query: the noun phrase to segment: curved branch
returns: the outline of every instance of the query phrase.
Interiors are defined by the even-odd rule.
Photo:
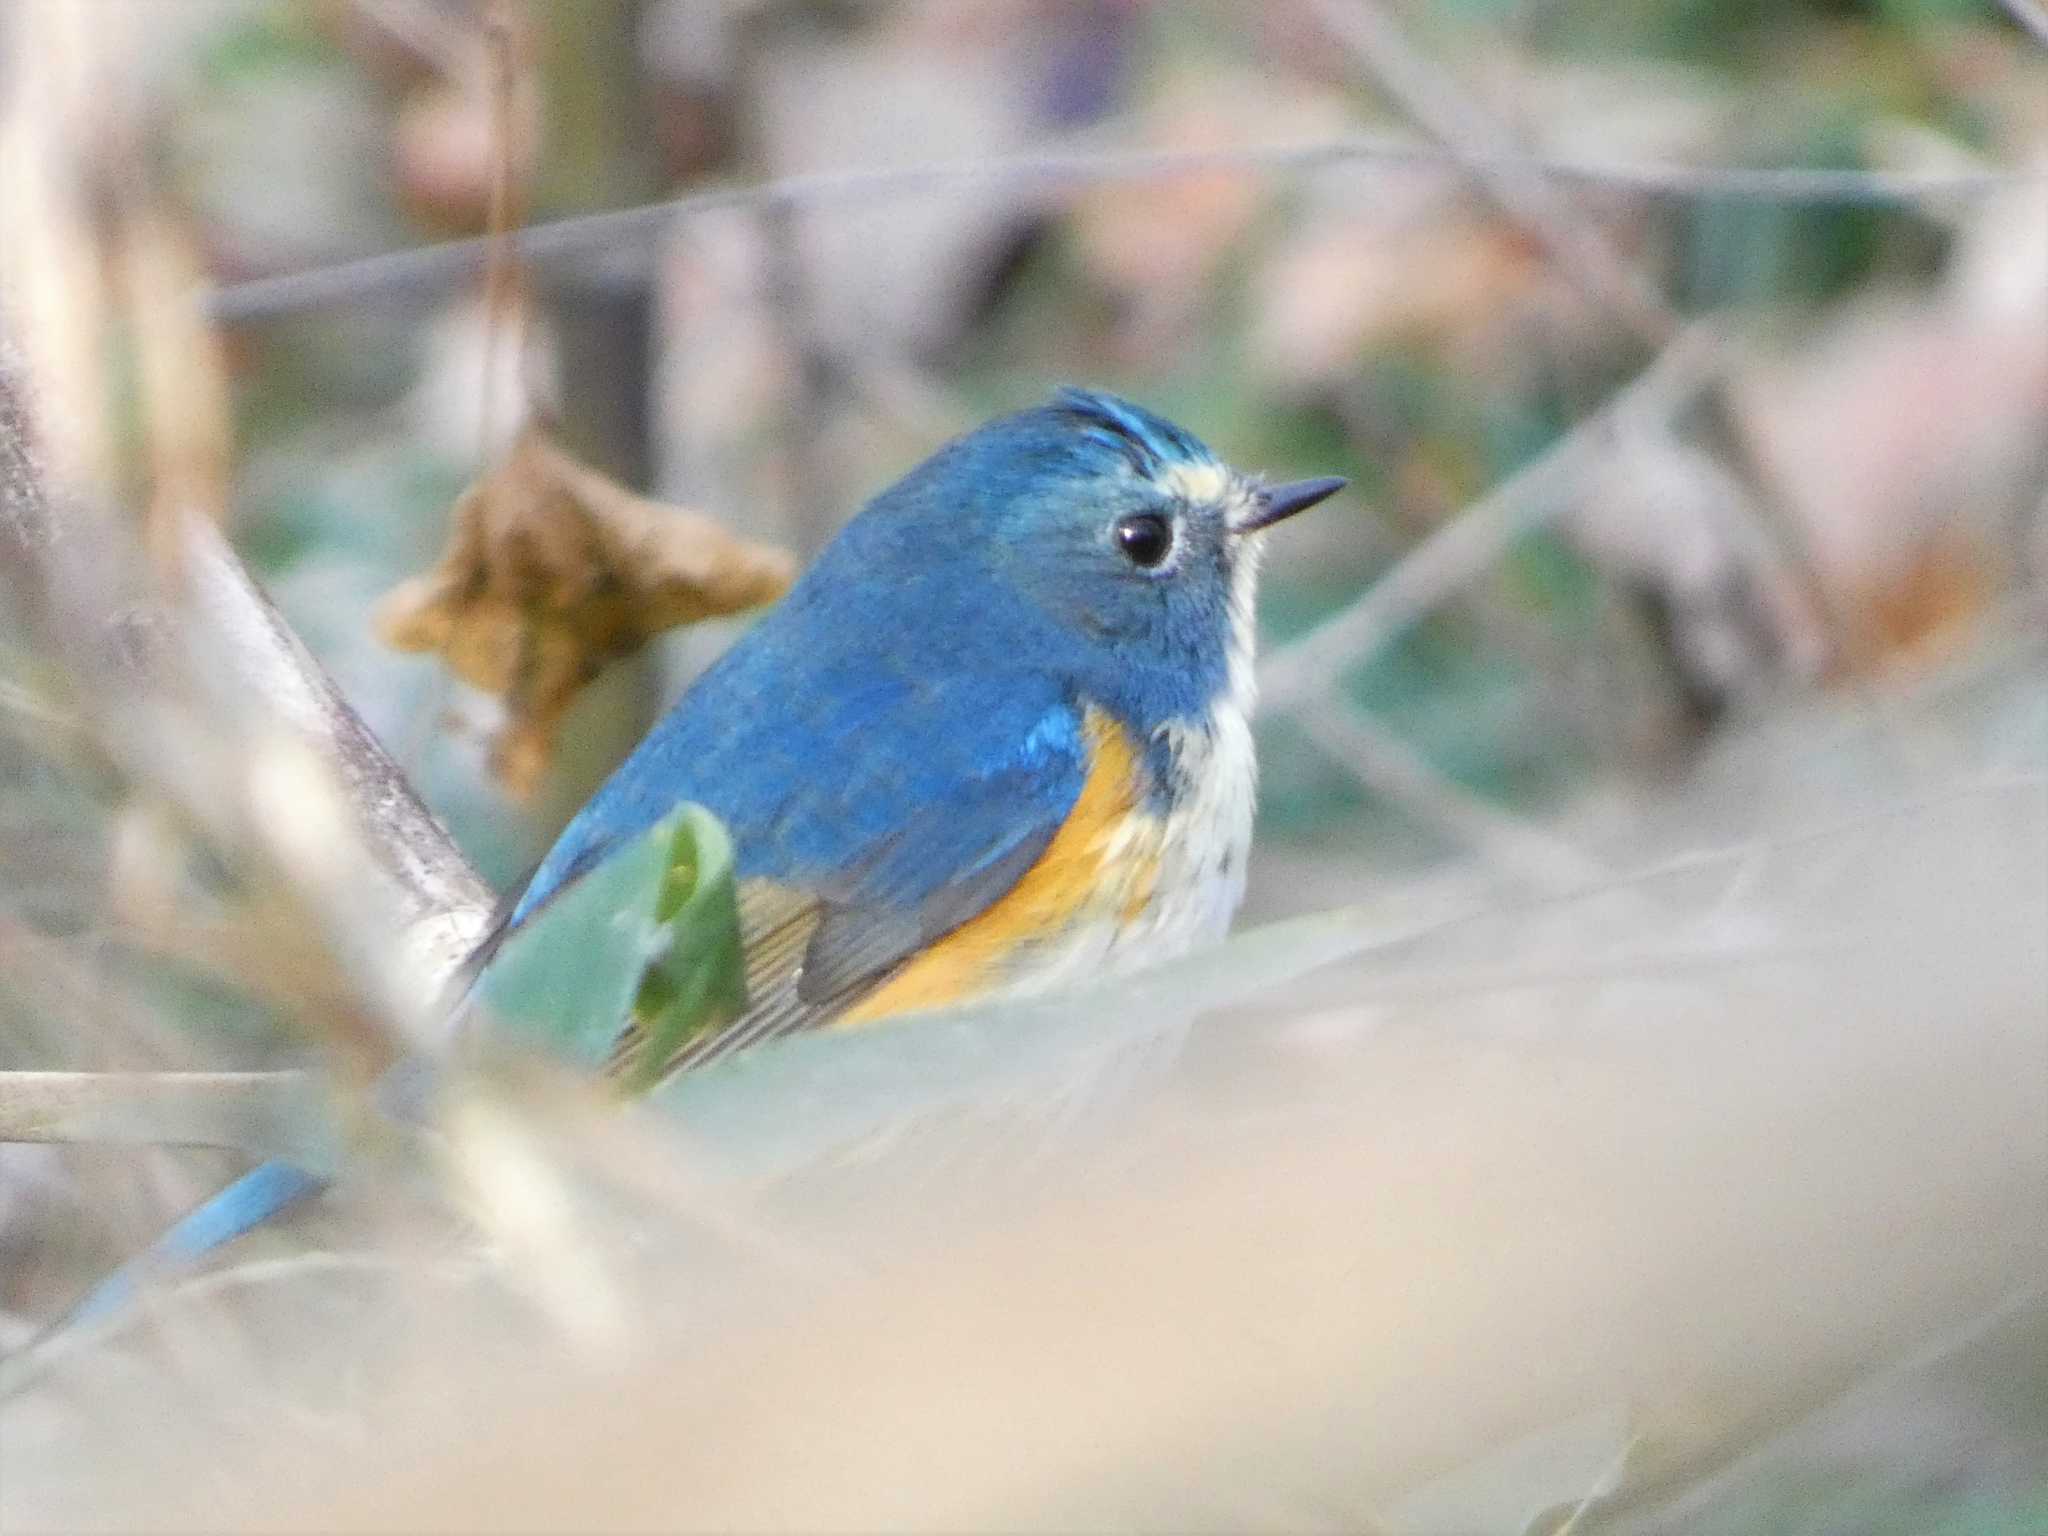
[[[453,976],[487,929],[496,898],[384,749],[251,577],[215,526],[200,517],[184,518],[181,554],[186,599],[178,618],[203,630],[194,638],[226,663],[238,697],[314,753],[331,772],[355,817],[369,865],[381,884],[377,895],[417,974],[441,984]],[[39,456],[33,383],[19,353],[0,340],[0,562],[23,614],[42,641],[64,654],[93,643],[96,659],[141,671],[150,658],[118,645],[104,645],[64,623],[53,596],[68,584],[69,566],[87,563],[89,540],[65,538],[71,517]],[[160,600],[114,620],[132,632],[167,629],[171,615]]]

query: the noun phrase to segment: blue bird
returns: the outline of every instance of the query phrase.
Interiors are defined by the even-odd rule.
[[[686,800],[701,803],[726,822],[735,847],[750,1001],[743,1016],[663,1065],[681,1070],[794,1030],[923,1009],[1169,958],[1225,932],[1243,893],[1257,776],[1252,741],[1254,603],[1261,531],[1341,489],[1338,478],[1268,487],[1229,468],[1186,430],[1109,394],[1066,389],[1044,406],[998,419],[948,444],[859,512],[782,602],[698,681],[570,823],[511,907],[507,930],[528,921],[565,887]]]
[[[1229,468],[1186,430],[1109,394],[1072,390],[955,439],[860,511],[781,603],[700,678],[570,823],[510,907],[499,939],[685,800],[704,804],[726,824],[735,848],[748,999],[740,1018],[688,1042],[659,1070],[686,1070],[795,1030],[869,1020],[1166,960],[1225,932],[1242,897],[1257,778],[1252,739],[1254,603],[1262,531],[1342,489],[1334,477],[1270,486]],[[273,1161],[220,1192],[79,1305],[74,1321],[120,1305],[147,1264],[190,1261],[319,1190],[319,1179]]]

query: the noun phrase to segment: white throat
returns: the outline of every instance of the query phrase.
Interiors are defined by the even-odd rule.
[[[1257,761],[1250,722],[1256,698],[1255,650],[1255,604],[1260,554],[1257,540],[1246,540],[1238,554],[1230,592],[1225,685],[1210,704],[1206,719],[1170,723],[1159,731],[1168,749],[1172,777],[1152,919],[1161,948],[1177,952],[1224,936],[1243,898],[1257,793]]]

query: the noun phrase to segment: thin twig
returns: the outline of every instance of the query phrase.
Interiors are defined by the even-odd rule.
[[[445,79],[462,85],[474,85],[478,69],[477,57],[464,34],[434,7],[419,0],[355,0],[355,11],[365,21],[385,33],[393,42],[432,66]]]
[[[796,208],[780,201],[760,211],[767,307],[792,367],[782,418],[793,528],[799,550],[807,556],[821,548],[831,534],[831,478],[820,431],[836,392],[836,371],[818,332]]]
[[[1765,1468],[1784,1447],[1859,1412],[1868,1413],[1888,1395],[1897,1393],[1915,1377],[1941,1370],[2048,1303],[2048,1285],[2031,1280],[2014,1286],[1988,1308],[1886,1361],[1808,1388],[1800,1401],[1782,1403],[1775,1412],[1754,1414],[1727,1434],[1664,1465],[1644,1468],[1641,1476],[1606,1493],[1602,1506],[1603,1523],[1640,1528],[1629,1516],[1653,1513],[1649,1527],[1670,1530],[1693,1529],[1716,1499],[1724,1496],[1741,1470]]]
[[[1606,237],[1565,202],[1553,181],[1517,170],[1512,161],[1522,150],[1510,129],[1444,69],[1415,48],[1380,0],[1310,0],[1327,29],[1355,55],[1382,89],[1475,180],[1492,202],[1547,250],[1556,269],[1591,301],[1614,315],[1642,345],[1655,352],[1668,345],[1683,319],[1659,291],[1626,261]],[[1758,582],[1801,610],[1801,619],[1828,630],[1839,645],[1844,625],[1785,508],[1783,494],[1755,450],[1723,388],[1704,391],[1703,421],[1756,491],[1756,505],[1740,499],[1726,509]]]
[[[1593,1484],[1575,1503],[1566,1519],[1551,1532],[1549,1536],[1573,1536],[1588,1513],[1612,1494],[1620,1484],[1630,1457],[1643,1440],[1643,1432],[1637,1431],[1628,1438],[1596,1478]]]
[[[1585,472],[1611,451],[1614,429],[1633,415],[1657,420],[1672,414],[1708,383],[1723,360],[1705,321],[1687,330],[1636,379],[1587,420],[1430,535],[1357,600],[1305,636],[1276,651],[1260,669],[1260,691],[1271,707],[1294,710],[1331,687],[1339,674],[1366,660],[1424,617],[1458,587],[1481,572],[1518,539],[1566,511]]]
[[[41,456],[41,444],[32,408],[26,359],[14,348],[10,337],[0,332],[0,580],[10,581],[18,611],[26,617],[40,614],[45,596],[42,588],[43,564],[54,533],[48,498],[47,474]]]
[[[495,904],[494,895],[388,754],[247,571],[216,527],[187,518],[190,615],[202,620],[223,671],[261,702],[268,718],[309,747],[336,778],[378,882],[381,912],[401,941],[411,978],[430,990],[450,979],[481,939]],[[413,1023],[423,1026],[436,1013],[431,998],[418,998]]]
[[[480,412],[480,460],[487,465],[497,457],[499,346],[508,346],[515,360],[514,376],[523,384],[527,377],[526,288],[512,234],[524,220],[525,202],[516,166],[518,72],[515,62],[511,18],[502,0],[491,8],[483,29],[489,66],[488,90],[492,112],[493,139],[486,233],[484,358]],[[522,420],[527,411],[524,400],[516,413]]]
[[[424,1277],[464,1278],[485,1272],[486,1263],[445,1260],[431,1264],[416,1256],[367,1251],[311,1251],[246,1262],[193,1276],[153,1290],[146,1307],[124,1307],[88,1324],[56,1329],[0,1360],[0,1401],[24,1391],[66,1359],[119,1340],[146,1322],[162,1320],[173,1310],[186,1311],[230,1293],[308,1277],[356,1274],[393,1276],[415,1285]]]
[[[514,242],[521,256],[537,266],[607,252],[660,238],[678,222],[724,210],[781,204],[811,208],[872,203],[989,186],[1043,193],[1113,183],[1170,179],[1233,170],[1304,173],[1329,169],[1456,165],[1461,158],[1434,144],[1401,135],[1360,135],[1300,144],[1251,145],[1209,150],[1143,150],[1065,146],[1011,157],[988,157],[898,168],[801,174],[751,186],[709,190],[611,212],[580,216],[529,227]],[[2048,168],[1909,174],[1813,168],[1746,168],[1475,154],[1461,161],[1633,196],[1665,198],[1744,198],[1775,203],[1905,206],[1990,195],[2015,187],[2048,182]],[[215,289],[204,299],[212,318],[223,324],[245,324],[376,296],[439,294],[476,275],[486,262],[490,242],[475,237],[419,247]]]
[[[304,1150],[309,1138],[302,1132],[286,1134],[295,1122],[318,1116],[317,1089],[305,1072],[288,1071],[156,1072],[0,1071],[0,1142],[33,1142],[209,1146],[233,1148],[264,1156]]]
[[[492,139],[484,242],[482,356],[477,422],[477,462],[482,473],[495,463],[532,414],[530,335],[528,324],[531,294],[513,236],[525,220],[528,190],[519,174],[517,94],[521,84],[513,21],[505,0],[494,0],[481,24],[483,78],[466,81],[468,88],[487,95],[491,111]],[[396,762],[414,776],[448,709],[453,680],[449,668],[437,666],[394,744]],[[484,497],[465,495],[454,501],[449,541],[480,540]],[[511,421],[500,422],[502,353],[513,358]]]
[[[4,679],[0,679],[0,709],[47,727],[68,732],[82,731],[84,724],[76,715],[58,708],[42,699],[31,690]]]
[[[1350,703],[1333,695],[1319,708],[1296,710],[1294,721],[1324,751],[1368,788],[1424,822],[1445,832],[1506,873],[1542,892],[1586,890],[1612,879],[1612,871],[1564,839],[1533,826],[1451,783],[1402,741],[1368,720]]]
[[[1667,343],[1680,321],[1665,299],[1617,254],[1609,242],[1561,201],[1550,181],[1512,164],[1522,154],[1512,135],[1456,81],[1422,54],[1376,0],[1311,0],[1311,7],[1329,33],[1363,65],[1378,86],[1462,168],[1467,171],[1502,212],[1525,229],[1550,253],[1558,270],[1596,303],[1614,312],[1646,346],[1657,348]]]
[[[44,644],[56,654],[73,658],[91,654],[120,670],[119,683],[151,692],[161,681],[144,674],[156,663],[131,637],[146,624],[165,629],[182,621],[223,689],[256,705],[265,725],[295,739],[332,772],[377,883],[376,909],[399,937],[414,979],[431,978],[427,990],[452,976],[481,937],[496,901],[492,892],[254,580],[216,526],[203,518],[180,516],[183,612],[153,605],[125,613],[122,629],[72,613],[50,615],[51,595],[78,572],[108,566],[111,556],[95,545],[81,509],[61,500],[65,487],[51,485],[38,452],[35,385],[19,352],[0,334],[0,573],[17,583],[24,612],[52,623]],[[412,1022],[423,1025],[432,1002],[415,998]],[[142,743],[122,737],[120,745],[142,753]]]
[[[1738,976],[1747,966],[1832,963],[1879,954],[1913,938],[1912,927],[1900,924],[1894,931],[1831,939],[1743,939],[1670,948],[1628,949],[1618,954],[1574,954],[1540,964],[1479,967],[1469,964],[1377,972],[1367,976],[1344,977],[1346,1003],[1436,1003],[1512,991],[1594,989],[1615,983],[1692,978],[1706,982]],[[1608,875],[1593,885],[1545,892],[1554,895],[1603,896],[1625,888],[1621,876]]]

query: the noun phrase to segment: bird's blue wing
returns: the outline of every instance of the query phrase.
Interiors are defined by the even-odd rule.
[[[751,1044],[827,1021],[887,977],[907,957],[989,907],[1038,859],[1077,800],[1089,766],[1080,713],[1058,685],[1041,675],[976,667],[891,666],[883,649],[805,650],[766,625],[705,677],[649,736],[563,833],[512,910],[511,925],[527,921],[553,896],[686,799],[703,804],[725,821],[734,841],[748,969],[749,1008],[732,1026],[692,1043],[670,1066],[691,1067]]]

